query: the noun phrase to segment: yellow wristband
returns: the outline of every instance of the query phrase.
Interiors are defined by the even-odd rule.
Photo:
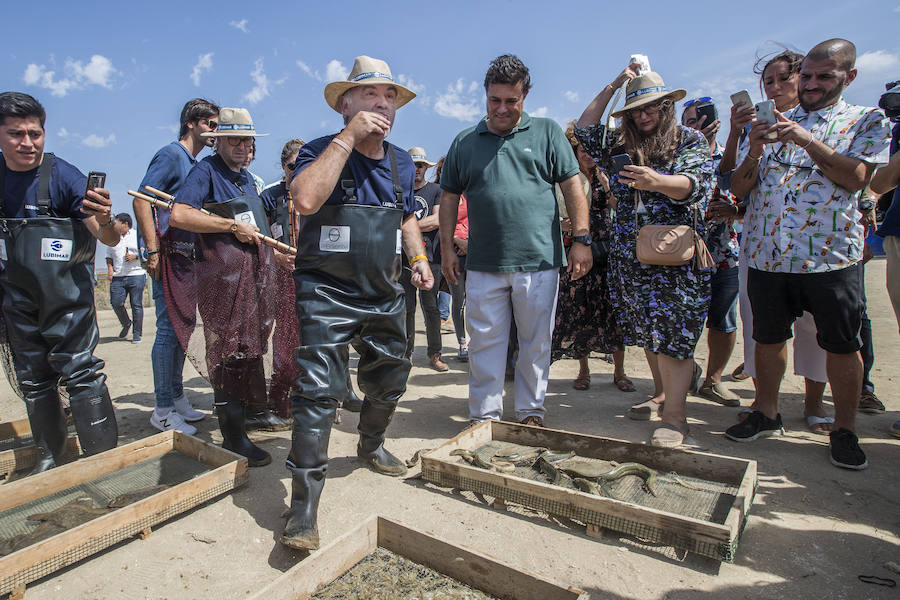
[[[421,260],[427,260],[427,256],[420,254],[409,260],[410,267],[411,266]]]

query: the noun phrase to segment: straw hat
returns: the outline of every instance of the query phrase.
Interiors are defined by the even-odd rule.
[[[629,110],[666,98],[671,98],[672,102],[677,102],[686,96],[686,90],[682,89],[669,90],[665,85],[661,76],[657,73],[650,71],[631,80],[628,84],[626,90],[626,101],[624,106],[609,116],[620,119]]]
[[[340,114],[341,112],[339,99],[345,92],[354,87],[362,85],[388,84],[394,86],[397,90],[396,108],[401,107],[417,96],[409,89],[395,82],[393,78],[389,67],[386,62],[363,55],[355,58],[352,70],[346,81],[338,81],[327,84],[324,91],[324,96],[327,104]]]
[[[408,154],[410,155],[412,159],[415,164],[424,163],[431,167],[435,166],[437,163],[427,160],[427,156],[424,148],[420,147],[413,147],[408,150]]]
[[[218,123],[217,127],[214,131],[201,133],[201,137],[257,137],[266,136],[270,134],[260,134],[255,131],[249,111],[243,108],[222,108],[219,113]]]

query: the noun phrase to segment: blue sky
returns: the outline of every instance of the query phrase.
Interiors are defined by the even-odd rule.
[[[433,159],[445,152],[455,135],[484,114],[483,76],[490,59],[507,52],[519,55],[532,71],[533,88],[525,103],[526,111],[565,122],[578,116],[591,98],[623,68],[631,53],[645,53],[669,86],[687,88],[688,98],[711,94],[727,115],[730,94],[744,88],[759,100],[758,78],[751,72],[757,52],[774,49],[773,40],[804,50],[830,37],[846,37],[858,45],[860,75],[844,96],[852,103],[875,105],[886,81],[900,78],[900,0],[860,0],[853,2],[821,2],[815,10],[800,2],[778,14],[775,4],[715,2],[547,2],[491,0],[438,3],[425,0],[377,3],[346,0],[342,2],[155,2],[5,3],[3,44],[7,59],[0,62],[2,88],[34,94],[47,108],[47,148],[82,169],[106,171],[116,212],[132,210],[126,189],[137,187],[155,150],[176,138],[179,108],[191,97],[204,96],[223,106],[247,106],[259,131],[272,134],[258,140],[258,155],[250,169],[271,183],[280,177],[279,156],[282,143],[295,136],[308,140],[339,130],[341,119],[323,100],[323,86],[331,79],[345,76],[357,55],[366,54],[388,61],[395,77],[419,93],[419,97],[400,110],[389,140],[402,147],[423,146]]]

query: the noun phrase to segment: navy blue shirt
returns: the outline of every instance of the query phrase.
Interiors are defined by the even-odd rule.
[[[347,161],[356,184],[357,203],[361,205],[378,206],[402,209],[405,217],[413,214],[417,208],[413,195],[413,187],[415,176],[415,167],[411,157],[407,152],[385,141],[385,156],[379,160],[368,158],[354,149]],[[293,176],[295,177],[315,161],[329,145],[336,134],[319,138],[304,145],[299,151]],[[393,189],[388,151],[389,146],[394,148],[398,165],[398,181],[403,188],[402,205],[398,207]],[[330,205],[343,203],[344,193],[339,182],[325,204]]]
[[[177,141],[169,144],[160,149],[152,158],[145,175],[137,191],[150,195],[143,186],[149,186],[174,196],[178,193],[188,173],[197,162],[184,145]],[[169,228],[170,210],[154,210],[160,235],[165,235]],[[172,238],[184,241],[194,241],[194,233],[173,229]]]
[[[880,237],[893,236],[900,236],[900,185],[894,191],[892,202],[884,218],[880,228],[876,232]],[[895,124],[893,128],[890,152],[892,156],[900,150],[900,124]]]
[[[284,203],[287,199],[287,191],[284,180],[279,181],[279,182],[266,186],[260,194],[266,212],[269,218],[270,222],[274,220],[277,207]]]
[[[205,158],[197,163],[188,174],[175,198],[175,202],[186,204],[198,209],[202,209],[204,204],[213,202],[220,203],[242,196],[258,197],[258,193],[254,182],[247,170],[243,169],[239,172],[233,172],[217,154]]]
[[[59,157],[54,156],[50,177],[49,193],[51,198],[50,207],[50,215],[56,217],[67,217],[85,220],[88,216],[80,211],[88,179],[80,170]],[[0,160],[0,168],[4,169],[4,183],[2,217],[9,218],[32,218],[37,216],[38,185],[40,167],[26,171],[13,171],[6,166],[5,160]]]

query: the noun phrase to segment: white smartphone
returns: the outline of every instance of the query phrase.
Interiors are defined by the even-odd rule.
[[[638,54],[632,54],[629,60],[629,64],[637,63],[640,64],[640,68],[638,71],[639,76],[643,74],[651,71],[649,59],[646,55]]]
[[[777,119],[775,115],[775,108],[774,101],[770,100],[766,100],[755,105],[756,117],[757,120],[766,122],[773,126],[777,122]],[[771,140],[777,139],[777,134],[771,133],[765,136],[765,138]]]
[[[730,97],[734,106],[739,107],[741,106],[748,107],[752,106],[752,101],[748,91],[747,90],[743,90],[731,95]]]

